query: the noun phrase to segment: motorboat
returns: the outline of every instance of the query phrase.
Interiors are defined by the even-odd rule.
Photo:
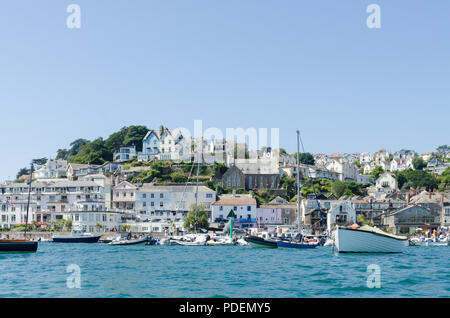
[[[209,235],[201,234],[188,234],[178,239],[172,238],[170,240],[170,245],[194,246],[203,246],[207,245],[207,241],[209,241],[210,237]]]
[[[82,230],[78,229],[73,229],[70,235],[53,235],[52,237],[52,241],[58,243],[97,243],[102,235],[94,235],[90,233],[86,233]]]
[[[206,245],[210,246],[229,245],[235,245],[237,244],[235,240],[228,236],[224,236],[220,237],[221,236],[217,236],[212,238],[206,242]]]
[[[345,227],[337,226],[333,232],[333,237],[334,245],[340,253],[402,253],[408,244],[408,238],[404,236],[399,236],[385,232],[378,228],[366,225],[361,227],[355,224],[350,227]]]
[[[248,243],[251,247],[260,248],[277,248],[278,246],[277,241],[273,239],[270,239],[257,236],[249,235],[251,236],[247,236],[244,238]]]
[[[308,238],[304,236],[299,233],[297,233],[297,234],[285,236],[277,237],[277,243],[278,247],[293,248],[314,248],[318,246],[318,241],[315,237]]]
[[[0,252],[36,252],[36,251],[38,247],[38,242],[36,241],[24,240],[4,239],[0,239]]]
[[[148,241],[148,237],[137,237],[133,238],[131,235],[131,233],[130,232],[127,236],[123,236],[119,234],[116,235],[110,243],[107,244],[110,245],[133,245],[138,244],[145,243]]]

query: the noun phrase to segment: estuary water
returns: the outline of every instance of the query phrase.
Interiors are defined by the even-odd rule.
[[[335,254],[331,247],[318,247],[314,249],[258,249],[241,246],[148,246],[144,245],[114,246],[103,244],[73,244],[41,242],[36,253],[0,253],[0,297],[284,297],[450,297],[450,247],[408,247],[405,254]],[[379,268],[381,274],[375,278],[376,272],[367,269]],[[76,277],[80,277],[78,289]]]

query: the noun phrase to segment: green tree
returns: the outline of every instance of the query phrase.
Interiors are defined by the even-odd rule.
[[[415,157],[412,162],[414,169],[419,170],[423,170],[427,165],[427,163],[420,157]]]
[[[187,182],[187,176],[181,173],[177,172],[174,172],[170,174],[170,175],[172,182],[177,183],[183,183]]]
[[[17,179],[22,176],[25,175],[29,175],[30,173],[30,169],[25,167],[23,168],[21,168],[18,173],[17,172],[16,179]]]
[[[200,228],[207,228],[209,227],[208,216],[203,205],[198,205],[197,214],[197,229]],[[184,223],[184,228],[188,229],[191,234],[194,230],[195,222],[195,207],[196,206],[192,205],[190,211],[189,211]]]
[[[284,189],[286,189],[286,197],[288,201],[294,196],[295,196],[297,191],[296,188],[296,180],[292,178],[284,177],[281,180],[281,187]]]
[[[418,188],[424,187],[428,190],[438,189],[439,184],[438,179],[430,173],[424,170],[416,170],[409,169],[402,171],[397,171],[396,173],[398,185],[402,190],[406,190],[411,187]]]
[[[63,219],[62,223],[65,230],[67,231],[71,231],[72,229],[72,219]]]
[[[44,165],[48,160],[48,159],[44,157],[45,158],[33,159],[32,162],[33,164],[38,165]]]
[[[371,175],[374,179],[378,179],[380,175],[384,173],[386,171],[380,166],[375,166],[373,170],[370,173],[370,177]]]
[[[98,138],[93,141],[81,147],[76,155],[68,158],[68,161],[74,163],[89,164],[87,163],[94,164],[102,164],[106,162],[112,160],[112,153],[108,151],[108,149],[105,145],[105,143],[102,138]]]
[[[300,163],[309,165],[313,165],[315,164],[315,160],[312,154],[310,153],[300,153],[299,156],[300,159],[299,160]],[[294,153],[294,158],[297,159],[297,153]]]
[[[96,222],[95,227],[97,230],[98,233],[103,227],[103,226],[100,222]]]
[[[337,197],[335,198],[340,198],[344,193],[346,189],[346,185],[342,182],[338,180],[334,180],[332,184],[331,189],[332,193]]]

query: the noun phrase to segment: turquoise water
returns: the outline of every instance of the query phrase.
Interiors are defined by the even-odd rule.
[[[320,247],[306,250],[290,249],[257,249],[239,246],[193,247],[173,246],[111,246],[103,244],[70,244],[45,242],[40,244],[37,253],[0,253],[0,297],[450,297],[450,247],[408,247],[405,254],[333,254],[331,247]],[[381,268],[380,288],[367,288],[368,271],[367,266],[371,264],[376,264]],[[67,288],[67,279],[72,273],[65,272],[70,264],[79,265],[81,288]]]

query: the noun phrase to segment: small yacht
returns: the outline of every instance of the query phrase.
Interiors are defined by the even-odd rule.
[[[52,236],[52,240],[53,242],[62,243],[97,243],[102,235],[94,235],[91,233],[85,233],[83,230],[79,229],[76,229],[72,230],[71,235],[54,235]]]

